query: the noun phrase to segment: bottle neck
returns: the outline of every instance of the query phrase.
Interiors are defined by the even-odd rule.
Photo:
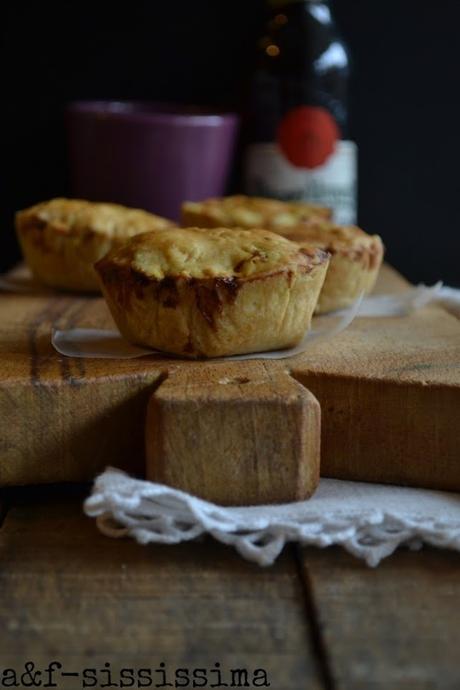
[[[329,0],[269,0],[269,3],[272,26],[281,26],[289,20],[304,21],[306,17],[309,17],[319,25],[325,27],[330,26],[335,28],[330,5]]]
[[[310,5],[329,5],[329,0],[269,0],[268,4],[273,10],[280,9],[287,6],[301,4]]]
[[[342,138],[347,138],[347,93],[349,66],[347,51],[335,26],[328,1],[320,0],[273,0],[271,17],[267,22],[265,34],[259,39],[258,64],[254,77],[253,101],[251,107],[254,117],[256,135],[260,141],[274,141],[280,119],[291,110],[301,106],[310,106],[325,109],[332,115],[340,130]]]

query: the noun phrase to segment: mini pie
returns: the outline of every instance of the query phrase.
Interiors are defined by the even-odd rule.
[[[347,307],[355,301],[361,293],[369,293],[374,287],[383,258],[384,248],[381,238],[377,235],[370,236],[357,226],[339,226],[325,220],[315,219],[297,226],[277,230],[285,237],[305,248],[313,246],[327,251],[331,256],[330,263],[315,311],[317,313],[325,313]]]
[[[291,226],[314,217],[318,217],[327,219],[331,217],[331,211],[327,208],[303,202],[285,202],[266,198],[237,195],[228,197],[207,199],[201,202],[183,202],[182,207],[181,222],[184,227],[193,226],[205,228],[225,227],[254,228],[262,228],[277,232],[278,228]]]
[[[253,224],[269,229],[299,243],[304,248],[311,246],[318,247],[330,253],[331,259],[326,278],[316,308],[315,313],[326,313],[349,306],[362,292],[369,293],[374,286],[383,257],[384,249],[381,239],[378,235],[371,236],[356,226],[338,226],[330,220],[330,209],[299,202],[282,202],[277,200],[240,196],[234,196],[218,199],[211,199],[198,203],[185,202],[182,206],[182,223],[193,223],[202,227],[214,227],[222,223],[229,227],[249,227]]]
[[[100,289],[98,279],[92,265],[112,248],[119,246],[132,236],[144,232],[173,227],[172,222],[142,210],[128,208],[120,205],[105,203],[93,203],[85,200],[57,198],[16,213],[16,229],[24,257],[35,278],[44,284],[53,287],[77,291],[94,291]]]
[[[292,347],[301,340],[308,328],[328,266],[329,255],[320,249],[305,249],[276,234],[263,230],[187,228],[143,234],[133,238],[121,248],[113,250],[96,264],[105,298],[122,335],[131,342],[190,358],[223,356]]]

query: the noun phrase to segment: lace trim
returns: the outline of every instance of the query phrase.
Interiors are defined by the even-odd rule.
[[[307,516],[290,519],[282,515],[259,516],[257,508],[221,508],[169,487],[132,479],[120,471],[109,469],[96,481],[94,494],[85,501],[85,513],[97,519],[97,524],[102,533],[111,537],[133,536],[140,544],[156,543],[171,544],[192,540],[208,532],[219,542],[234,546],[243,557],[260,565],[268,566],[274,562],[287,542],[297,541],[301,544],[322,547],[339,545],[358,558],[364,559],[369,566],[375,566],[399,546],[404,545],[417,550],[425,543],[435,546],[460,550],[460,523],[420,515],[402,518],[391,512],[374,509],[360,513],[335,510],[326,514],[318,511]]]

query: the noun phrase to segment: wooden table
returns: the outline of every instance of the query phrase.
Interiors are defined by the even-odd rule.
[[[89,487],[54,487],[3,491],[3,524],[0,530],[0,684],[6,666],[24,672],[24,662],[33,662],[38,670],[56,659],[67,673],[102,668],[107,661],[118,675],[120,667],[157,669],[162,661],[170,673],[177,668],[214,668],[217,661],[223,670],[248,668],[250,686],[255,668],[265,669],[272,690],[377,690],[458,690],[460,686],[460,553],[427,549],[420,552],[401,550],[372,570],[337,547],[326,550],[287,548],[274,567],[264,569],[244,561],[231,549],[210,540],[178,546],[140,546],[128,539],[117,540],[103,537],[80,507]],[[83,686],[77,677],[63,677],[55,687],[76,690]]]

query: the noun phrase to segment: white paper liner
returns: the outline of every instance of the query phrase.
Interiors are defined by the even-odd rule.
[[[219,358],[233,361],[263,359],[283,359],[295,356],[305,351],[314,344],[332,338],[347,328],[356,317],[400,317],[441,299],[444,292],[451,303],[458,307],[460,303],[460,290],[442,287],[442,283],[438,282],[433,286],[420,285],[395,294],[371,296],[364,298],[362,294],[350,307],[335,313],[314,318],[312,329],[307,332],[301,342],[293,348],[268,352],[254,353]],[[119,359],[129,359],[150,355],[169,358],[174,355],[132,345],[123,339],[118,331],[110,330],[77,328],[66,330],[52,330],[52,345],[62,355],[72,357]]]
[[[443,283],[440,281],[430,287],[422,285],[412,287],[400,293],[385,295],[373,295],[365,298],[362,302],[359,312],[359,317],[377,317],[404,316],[432,302],[437,300],[441,293]]]
[[[68,357],[107,359],[130,359],[155,354],[154,350],[137,347],[124,340],[118,331],[112,330],[81,328],[63,330],[53,329],[52,333],[51,342],[57,352]]]
[[[61,354],[68,357],[87,358],[127,359],[152,355],[169,358],[178,356],[150,349],[143,348],[132,345],[123,339],[118,331],[97,329],[76,328],[65,330],[53,329],[51,342],[54,348]],[[362,299],[362,295],[349,308],[337,314],[319,317],[313,320],[314,328],[307,332],[300,343],[292,348],[267,352],[254,353],[217,358],[232,361],[258,359],[282,359],[295,356],[303,352],[313,344],[330,338],[341,332],[353,321],[359,310]]]
[[[460,319],[460,289],[444,286],[440,289],[439,296],[439,303],[450,313]]]

